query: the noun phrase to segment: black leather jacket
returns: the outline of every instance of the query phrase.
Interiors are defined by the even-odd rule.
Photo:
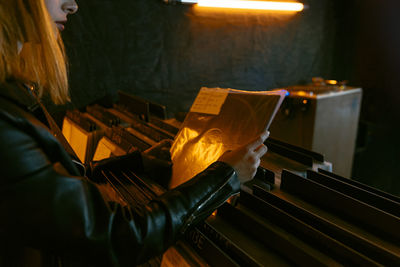
[[[219,205],[239,190],[240,184],[233,169],[225,163],[217,162],[186,183],[166,193],[143,208],[140,214],[129,208],[119,206],[111,213],[96,187],[86,179],[79,176],[69,156],[43,123],[39,119],[36,99],[22,86],[15,82],[0,85],[0,217],[0,266],[30,266],[61,265],[60,259],[68,259],[83,266],[132,266],[161,253],[173,243],[187,227],[205,218]]]

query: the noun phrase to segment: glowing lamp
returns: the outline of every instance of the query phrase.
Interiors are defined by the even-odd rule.
[[[197,4],[197,6],[202,7],[225,8],[244,9],[261,10],[284,11],[291,11],[298,12],[304,10],[304,4],[297,2],[290,2],[268,1],[252,1],[230,0],[164,0],[164,2],[175,4],[175,3],[190,4]]]

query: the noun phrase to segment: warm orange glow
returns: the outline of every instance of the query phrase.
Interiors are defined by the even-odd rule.
[[[301,91],[297,91],[297,95],[302,96],[307,96],[308,94],[308,92],[300,90]]]
[[[180,166],[177,164],[173,164],[173,172],[170,187],[172,188],[188,180],[196,174],[202,171],[213,162],[215,162],[223,153],[226,149],[223,144],[221,138],[222,135],[220,129],[213,129],[201,134],[189,128],[185,127],[179,133],[179,138],[175,138],[177,140],[171,148],[171,158],[173,162],[180,162],[185,163]],[[181,152],[185,150],[185,154]]]
[[[335,85],[339,83],[335,80],[326,80],[325,82],[330,85]]]
[[[286,2],[264,1],[251,1],[229,0],[198,0],[198,6],[201,7],[227,8],[244,9],[263,10],[286,11],[293,11],[298,12],[303,10],[305,6],[301,3],[295,2]]]
[[[309,102],[307,100],[303,100],[303,104],[307,104]]]

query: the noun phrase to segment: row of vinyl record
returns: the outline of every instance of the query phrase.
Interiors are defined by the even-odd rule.
[[[107,108],[96,104],[86,107],[85,113],[78,110],[67,111],[63,121],[62,132],[82,163],[87,164],[93,161],[97,161],[114,156],[120,156],[135,150],[148,153],[156,148],[164,145],[167,148],[171,141],[179,130],[179,122],[174,119],[166,120],[166,114],[165,107],[119,91],[120,100],[111,107]],[[164,158],[168,161],[168,153],[164,153]]]

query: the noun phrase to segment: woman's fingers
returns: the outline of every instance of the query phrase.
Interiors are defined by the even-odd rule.
[[[256,157],[261,158],[268,150],[267,146],[266,146],[263,144],[259,146],[254,152]]]
[[[265,140],[269,137],[269,132],[265,131],[245,145],[239,148],[232,151],[227,151],[218,159],[229,164],[234,168],[238,175],[239,180],[243,183],[252,179],[256,173],[257,169],[260,164],[260,158],[267,152],[267,148],[264,144]]]
[[[269,136],[269,131],[265,131],[262,133],[254,139],[249,142],[246,146],[246,148],[250,151],[252,151],[258,149],[258,147],[262,145]]]

